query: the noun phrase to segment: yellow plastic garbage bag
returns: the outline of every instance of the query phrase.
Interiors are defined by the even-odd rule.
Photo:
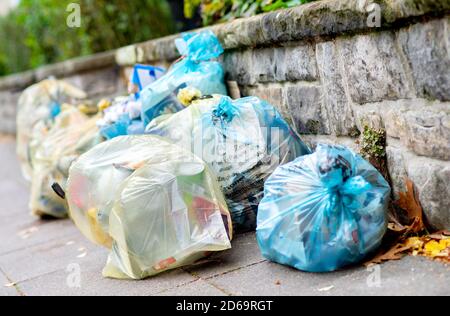
[[[68,208],[67,203],[64,198],[64,191],[70,166],[81,154],[87,151],[95,145],[102,141],[99,131],[96,125],[98,119],[98,115],[89,116],[74,107],[67,107],[55,120],[54,124],[37,148],[32,158],[32,166],[33,164],[30,206],[33,215],[42,216],[46,215],[58,218],[66,217],[68,213]],[[58,195],[53,188],[57,184],[62,191]]]
[[[97,243],[112,248],[103,275],[107,277],[123,279],[140,279],[155,275],[164,271],[193,263],[213,252],[222,251],[231,248],[232,228],[231,217],[218,183],[213,174],[205,163],[189,151],[181,148],[160,137],[147,135],[122,136],[96,146],[77,160],[71,167],[66,193],[71,216],[78,227],[88,238]]]
[[[65,82],[54,79],[47,79],[28,88],[24,91],[19,99],[17,117],[17,153],[21,164],[23,175],[27,180],[31,180],[32,168],[31,162],[32,148],[36,148],[48,131],[54,122],[54,119],[61,113],[61,107],[63,103],[69,103],[76,104],[75,100],[81,100],[86,98],[86,94],[77,88]]]

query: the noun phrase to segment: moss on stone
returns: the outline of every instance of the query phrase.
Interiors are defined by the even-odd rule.
[[[388,167],[386,149],[386,129],[375,129],[368,126],[370,125],[364,124],[364,130],[361,135],[359,141],[360,150],[360,154],[374,166],[390,184],[392,183],[389,172]]]
[[[307,131],[311,134],[315,134],[315,135],[319,133],[321,124],[320,123],[320,122],[316,120],[311,120],[311,119],[307,121],[306,126]]]
[[[361,153],[365,158],[372,159],[384,159],[386,156],[386,131],[383,129],[375,129],[371,128],[367,125],[365,125],[364,130],[361,136],[360,145],[361,149]]]
[[[349,136],[354,138],[358,138],[361,134],[360,130],[355,126],[353,126],[353,127],[349,129],[348,134]]]

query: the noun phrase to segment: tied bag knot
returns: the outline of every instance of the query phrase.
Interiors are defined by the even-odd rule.
[[[218,119],[223,123],[230,123],[234,118],[235,117],[239,115],[239,111],[238,107],[234,104],[233,103],[231,98],[223,96],[224,97],[221,97],[220,101],[216,108],[212,111],[213,121],[215,121]]]
[[[180,54],[181,54],[188,64],[191,63],[197,63],[201,61],[208,61],[217,58],[225,52],[219,41],[212,31],[208,30],[196,34],[194,33],[186,33],[182,35],[182,38],[175,40],[175,44]]]

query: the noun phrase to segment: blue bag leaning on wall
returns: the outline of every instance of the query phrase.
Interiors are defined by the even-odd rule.
[[[185,108],[177,99],[177,95],[180,90],[188,87],[200,90],[203,95],[219,94],[226,95],[227,91],[224,81],[224,72],[222,66],[219,62],[211,60],[219,57],[224,51],[218,39],[212,31],[203,31],[199,33],[188,33],[183,35],[183,37],[175,41],[178,50],[183,57],[182,61],[176,62],[167,73],[157,81],[144,88],[141,93],[143,104],[141,117],[146,125],[155,118],[161,115],[175,113]]]
[[[300,270],[312,272],[321,272],[332,271],[361,260],[380,245],[387,228],[387,206],[390,194],[390,187],[383,177],[372,165],[350,150],[342,146],[319,145],[315,153],[301,157],[294,161],[278,168],[265,184],[265,195],[259,207],[257,222],[257,240],[264,257],[275,262],[292,266]]]

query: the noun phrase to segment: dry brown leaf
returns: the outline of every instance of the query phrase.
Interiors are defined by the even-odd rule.
[[[364,264],[366,266],[370,266],[376,264],[380,264],[386,261],[397,260],[399,260],[403,258],[405,254],[404,253],[414,247],[414,245],[406,245],[399,243],[386,252],[379,255]]]
[[[427,237],[431,238],[432,239],[440,240],[444,239],[448,239],[450,235],[445,234],[445,231],[438,232],[428,235]]]
[[[390,222],[388,225],[388,229],[397,233],[403,233],[407,231],[408,227],[406,227],[398,223]]]
[[[399,200],[395,202],[397,206],[406,211],[407,215],[411,222],[411,223],[408,227],[407,232],[411,232],[416,233],[420,232],[425,229],[423,218],[423,210],[421,206],[415,189],[414,184],[408,177],[405,181],[406,185],[406,192],[399,192]]]

